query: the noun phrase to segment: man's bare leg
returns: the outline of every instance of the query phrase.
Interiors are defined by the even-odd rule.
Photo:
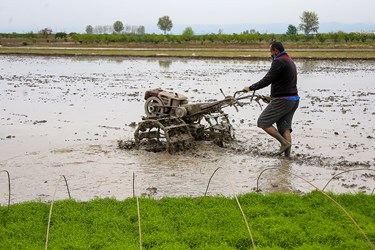
[[[291,129],[288,129],[284,131],[283,136],[290,144],[291,146],[292,142],[291,135],[290,130]],[[284,153],[286,157],[290,157],[291,151],[291,147],[289,147]]]
[[[264,131],[276,139],[281,143],[280,152],[279,150],[278,154],[282,154],[282,153],[286,152],[286,150],[290,149],[291,145],[291,143],[279,133],[275,127],[271,126],[272,127],[264,128],[263,129]],[[290,140],[290,131],[289,133],[289,138]],[[288,135],[286,135],[287,136],[288,138]],[[284,133],[285,135],[285,132]]]

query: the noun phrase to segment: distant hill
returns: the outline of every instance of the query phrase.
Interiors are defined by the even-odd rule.
[[[269,24],[239,24],[197,25],[174,25],[170,33],[173,34],[181,34],[185,28],[190,26],[196,34],[201,34],[218,33],[220,29],[225,34],[230,34],[235,33],[239,34],[247,30],[254,30],[260,33],[269,33],[282,34],[286,33],[289,24],[283,23],[271,23]],[[337,31],[350,32],[375,32],[375,23],[371,24],[358,23],[350,24],[330,22],[331,23],[320,23],[318,33],[339,32]],[[161,31],[156,27],[145,27],[147,33],[161,33]],[[298,24],[292,24],[295,25],[298,29]]]

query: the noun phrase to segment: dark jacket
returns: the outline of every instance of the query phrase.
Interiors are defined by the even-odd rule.
[[[265,87],[271,84],[271,97],[280,97],[293,96],[298,95],[297,86],[297,72],[295,64],[292,60],[287,54],[283,54],[272,62],[271,67],[267,74],[258,82],[251,85],[251,90],[257,90]]]

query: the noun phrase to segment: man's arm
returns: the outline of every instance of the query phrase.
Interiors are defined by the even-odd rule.
[[[259,81],[255,83],[250,86],[250,90],[256,90],[261,89],[271,84],[277,79],[279,75],[282,70],[283,66],[281,62],[278,60],[276,60],[272,62],[271,67],[265,76]]]

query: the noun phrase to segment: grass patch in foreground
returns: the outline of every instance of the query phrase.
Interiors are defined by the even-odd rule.
[[[349,218],[329,200],[319,193],[314,192],[303,196],[292,194],[273,194],[265,195],[253,193],[240,196],[239,200],[245,213],[253,235],[257,249],[371,249],[370,245]],[[234,199],[222,197],[183,198],[164,198],[158,201],[146,198],[139,199],[141,216],[143,249],[252,249],[251,241],[239,209]],[[139,249],[138,221],[136,199],[128,199],[121,201],[110,199],[96,199],[86,203],[69,200],[54,202],[48,244],[50,249]],[[50,204],[34,202],[27,202],[6,207],[0,207],[0,249],[39,249],[44,248]],[[373,243],[375,241],[375,195],[358,194],[356,195],[332,195],[355,219]]]

